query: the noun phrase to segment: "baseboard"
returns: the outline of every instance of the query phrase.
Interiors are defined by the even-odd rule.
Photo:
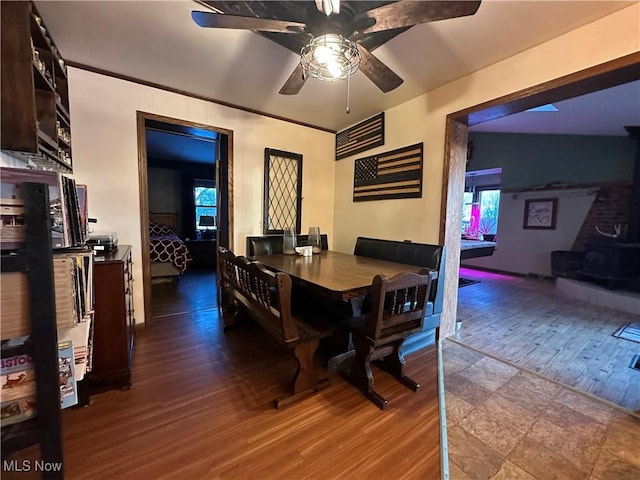
[[[552,280],[556,277],[550,275],[533,273],[531,272],[525,273],[517,272],[513,272],[497,269],[482,266],[470,265],[461,263],[459,268],[465,268],[465,269],[482,271],[490,273],[494,273],[503,275],[510,276],[525,278],[533,278],[547,280]]]

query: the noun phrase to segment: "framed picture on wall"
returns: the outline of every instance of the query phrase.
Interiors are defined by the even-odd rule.
[[[525,199],[523,229],[547,229],[554,230],[556,225],[557,198],[551,198],[547,199]]]

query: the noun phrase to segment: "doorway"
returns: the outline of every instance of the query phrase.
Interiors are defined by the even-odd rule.
[[[460,200],[464,189],[467,154],[468,127],[523,111],[532,108],[608,88],[640,79],[640,54],[631,54],[624,57],[599,65],[457,112],[449,114],[446,121],[445,150],[441,212],[440,242],[447,245],[449,250],[446,260],[445,296],[442,319],[440,327],[441,338],[453,335],[455,331],[457,304],[458,277],[460,262],[460,257],[462,210],[463,206]]]
[[[232,201],[232,147],[233,132],[226,129],[143,112],[137,112],[140,202],[145,328],[149,325],[153,317],[152,300],[152,282],[176,285],[185,280],[179,289],[190,294],[184,296],[187,303],[194,299],[193,306],[185,305],[182,309],[199,309],[201,298],[213,299],[217,297],[218,287],[217,276],[213,273],[217,265],[217,245],[232,247],[233,230]],[[175,272],[174,265],[162,265],[157,262],[151,263],[150,222],[171,223],[176,234],[192,252],[190,256],[193,268]],[[200,153],[191,154],[196,162],[180,163],[185,149],[176,144],[192,141],[193,146],[199,146]],[[156,142],[167,151],[163,159],[151,158],[148,147],[157,148]],[[173,195],[158,195],[157,189],[163,190],[170,189],[172,184],[177,184]],[[150,212],[150,206],[169,212]],[[150,191],[150,180],[156,186]]]

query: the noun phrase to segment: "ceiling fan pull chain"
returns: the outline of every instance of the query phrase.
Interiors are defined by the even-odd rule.
[[[346,110],[346,114],[349,114],[350,112],[350,74],[348,74],[347,77],[347,99]]]

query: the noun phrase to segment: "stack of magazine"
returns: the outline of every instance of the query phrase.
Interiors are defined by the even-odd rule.
[[[52,248],[66,248],[85,244],[87,238],[86,189],[82,186],[77,186],[74,180],[57,172],[3,167],[0,173],[0,209],[2,213],[2,222],[0,234],[0,249],[5,250],[17,249],[24,246],[25,238],[24,213],[24,203],[20,185],[24,182],[34,182],[46,184],[49,188],[50,211],[52,222],[51,228]]]
[[[72,326],[58,327],[58,340],[72,342],[75,367],[75,377],[77,381],[82,380],[86,372],[91,370],[93,321],[94,305],[93,273],[94,265],[92,251],[70,251],[55,253],[53,263],[62,258],[71,260],[72,268],[72,287],[73,315],[74,321]],[[58,301],[57,294],[58,286],[56,282],[56,304]]]
[[[0,376],[1,380],[0,425],[5,426],[21,422],[36,416],[36,388],[34,364],[32,357],[25,353],[1,358]],[[58,365],[61,409],[77,404],[78,400],[77,381],[75,375],[75,366],[72,341],[60,341],[58,345]],[[12,346],[3,345],[3,348],[17,348],[16,342],[21,340],[15,339]]]

